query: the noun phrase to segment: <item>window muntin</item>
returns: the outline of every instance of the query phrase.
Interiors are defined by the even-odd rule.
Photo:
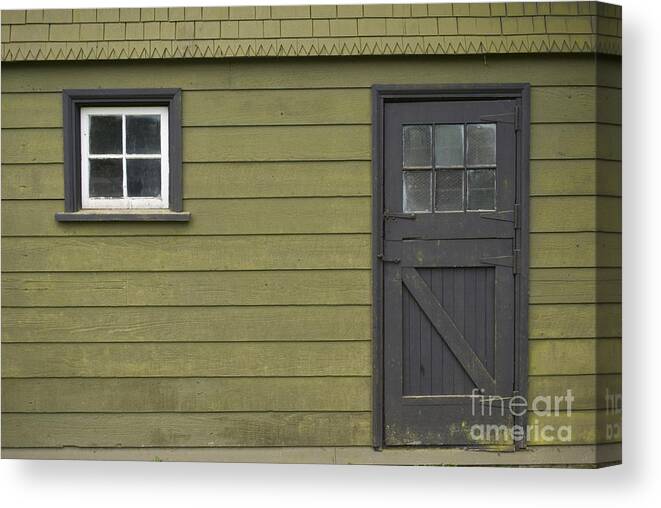
[[[80,109],[81,121],[81,203],[83,209],[149,209],[169,207],[169,155],[168,108],[164,106],[146,107],[84,107]]]
[[[403,154],[402,166],[403,202],[403,211],[411,213],[434,213],[484,211],[496,210],[496,123],[478,123],[474,124],[429,124],[405,125],[402,132]]]

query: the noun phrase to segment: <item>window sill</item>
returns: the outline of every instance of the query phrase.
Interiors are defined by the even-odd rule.
[[[132,222],[136,221],[187,222],[192,218],[190,212],[177,212],[169,210],[146,209],[136,210],[97,210],[83,210],[75,212],[56,212],[55,219],[59,222]]]

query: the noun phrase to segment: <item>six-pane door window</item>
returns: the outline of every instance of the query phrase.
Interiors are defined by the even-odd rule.
[[[477,211],[482,210],[495,210],[496,182],[496,123],[483,124],[460,124],[408,125],[403,127],[403,211],[416,213]]]
[[[168,107],[103,107],[81,108],[81,173],[82,207],[88,209],[102,208],[127,209],[169,208],[168,193],[169,168],[168,159]]]

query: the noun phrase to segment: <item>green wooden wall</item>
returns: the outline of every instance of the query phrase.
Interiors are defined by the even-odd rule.
[[[2,445],[6,448],[75,446],[80,447],[369,446],[371,442],[371,252],[370,86],[375,83],[532,83],[530,333],[530,395],[575,392],[574,412],[564,419],[573,425],[572,444],[607,443],[605,423],[619,419],[605,411],[605,391],[620,392],[620,230],[620,145],[621,103],[619,59],[589,55],[395,57],[204,60],[145,62],[12,63],[3,65],[2,92]],[[63,210],[62,88],[179,87],[183,89],[184,203],[193,220],[187,224],[57,223],[53,213]],[[565,444],[533,441],[532,445]]]

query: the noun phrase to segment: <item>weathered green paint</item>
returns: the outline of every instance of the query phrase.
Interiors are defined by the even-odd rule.
[[[621,71],[619,59],[588,54],[438,56],[417,56],[217,60],[183,59],[152,61],[3,63],[2,84],[3,376],[3,447],[246,447],[337,447],[338,461],[379,461],[363,448],[371,442],[371,244],[371,84],[528,82],[532,84],[530,334],[530,395],[562,395],[569,387],[577,393],[572,441],[531,442],[539,449],[572,449],[570,445],[604,443],[603,394],[620,388],[621,311],[620,176]],[[193,214],[189,224],[60,224],[52,216],[63,208],[61,110],[62,88],[178,87],[183,89],[184,157],[184,208]]]

